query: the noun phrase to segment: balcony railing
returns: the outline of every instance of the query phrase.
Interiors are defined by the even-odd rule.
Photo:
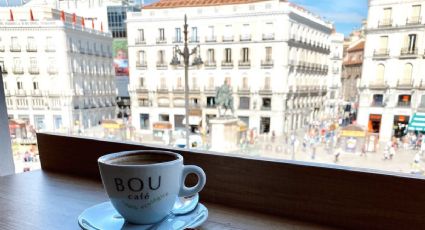
[[[135,44],[138,45],[142,44],[146,44],[146,42],[144,38],[136,38],[135,40]]]
[[[233,68],[233,61],[222,61],[221,66],[223,69],[229,69]]]
[[[250,87],[246,86],[242,86],[240,89],[238,86],[238,94],[249,94],[250,92]]]
[[[13,52],[21,52],[21,46],[19,45],[13,45],[11,46],[10,47],[10,51]]]
[[[396,88],[399,89],[412,89],[413,87],[413,81],[409,80],[397,80],[397,83]]]
[[[265,33],[267,34],[262,34],[262,40],[274,40],[275,38],[275,37],[274,33]]]
[[[251,34],[243,34],[245,35],[240,35],[240,41],[251,41]]]
[[[392,19],[383,19],[379,21],[378,24],[378,28],[385,28],[392,27]]]
[[[175,43],[183,43],[182,38],[180,37],[173,37],[172,42]]]
[[[45,52],[55,52],[56,50],[56,48],[52,46],[48,46],[45,48]]]
[[[28,70],[29,73],[32,74],[39,74],[40,73],[39,68],[40,67],[32,66],[34,67],[29,67]]]
[[[416,58],[418,55],[418,50],[417,48],[413,49],[409,48],[402,48],[400,54],[400,58]]]
[[[156,41],[157,44],[162,44],[167,43],[167,39],[164,37],[159,37],[161,38],[157,38]]]
[[[24,74],[24,68],[19,66],[15,66],[14,68],[13,66],[13,73],[16,74]]]
[[[270,86],[269,85],[265,85],[267,86],[264,86],[260,89],[258,93],[261,95],[272,95],[272,90]]]
[[[225,42],[233,42],[234,40],[234,36],[232,35],[225,35],[222,37],[222,41]]]
[[[410,17],[406,19],[406,25],[417,25],[421,24],[421,17]]]
[[[384,107],[384,103],[381,99],[381,101],[372,101],[371,106],[372,107]]]
[[[375,49],[373,54],[374,58],[388,58],[389,56],[389,50],[387,49]]]
[[[204,64],[206,68],[216,68],[216,62],[214,61],[209,61],[207,60]]]
[[[370,84],[369,82],[369,87],[367,88],[372,89],[379,90],[383,90],[388,88],[388,85],[384,82],[371,82]]]
[[[48,73],[51,74],[57,74],[58,72],[57,68],[55,67],[48,67],[47,70]]]
[[[37,46],[33,44],[29,44],[28,46],[27,44],[26,51],[29,52],[37,52]]]
[[[272,68],[274,64],[273,60],[262,60],[261,63],[262,68]]]
[[[167,63],[163,62],[157,62],[156,65],[157,69],[167,69],[168,65]]]
[[[190,37],[189,42],[192,43],[199,43],[200,41],[200,37],[198,36],[192,36],[194,37]]]
[[[249,60],[241,60],[243,61],[239,61],[238,66],[239,64],[239,68],[250,68],[251,66],[251,64]]]
[[[397,106],[398,107],[410,107],[411,106],[411,102],[409,101],[398,101]]]
[[[136,64],[136,68],[141,69],[146,69],[147,67],[147,62],[145,61],[137,61]]]
[[[168,90],[167,86],[159,86],[161,87],[157,88],[157,93],[169,93],[169,88]]]
[[[206,36],[205,38],[205,42],[216,42],[217,41],[217,37],[215,36]]]

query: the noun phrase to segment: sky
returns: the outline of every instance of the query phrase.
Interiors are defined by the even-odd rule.
[[[367,9],[368,5],[367,0],[289,0],[289,1],[297,4],[307,9],[312,12],[321,16],[335,24],[337,32],[345,34],[346,36],[349,35],[352,30],[360,27],[362,19],[367,19]],[[0,0],[0,6],[5,6],[7,1],[11,5],[21,4],[21,1],[25,2],[26,0]],[[145,5],[156,1],[158,0],[145,0]]]
[[[367,18],[368,2],[367,0],[291,0],[289,1],[297,4],[307,9],[312,12],[321,16],[334,23],[336,27],[336,31],[344,34],[348,36],[352,30],[360,28],[362,20]]]

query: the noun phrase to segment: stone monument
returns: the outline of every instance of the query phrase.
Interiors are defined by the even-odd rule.
[[[238,119],[234,115],[234,110],[233,101],[232,90],[230,86],[230,82],[227,80],[217,91],[215,100],[218,112],[217,118],[210,120],[211,128],[211,151],[219,151],[223,152],[234,151],[238,149],[238,140],[239,130]],[[230,109],[231,115],[227,115],[228,110]],[[224,109],[224,111],[221,110]]]

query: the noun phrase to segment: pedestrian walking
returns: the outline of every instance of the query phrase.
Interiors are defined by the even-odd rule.
[[[338,163],[339,162],[339,158],[342,151],[342,150],[339,146],[334,152],[334,163]]]
[[[366,148],[365,144],[363,144],[361,149],[361,153],[360,156],[362,156],[366,157]]]
[[[392,142],[388,142],[384,148],[383,154],[384,156],[383,160],[387,160],[389,159],[389,155],[390,149],[392,145]]]
[[[389,152],[389,159],[392,160],[395,154],[395,147],[396,146],[392,145]]]

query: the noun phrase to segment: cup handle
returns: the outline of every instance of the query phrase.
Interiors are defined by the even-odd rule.
[[[182,172],[181,187],[179,192],[179,196],[182,197],[186,197],[194,195],[200,191],[201,191],[204,186],[206,182],[206,176],[204,172],[200,167],[193,165],[185,165]],[[198,182],[195,186],[191,187],[186,187],[184,183],[187,176],[187,175],[191,174],[192,173],[196,174],[198,178]]]

